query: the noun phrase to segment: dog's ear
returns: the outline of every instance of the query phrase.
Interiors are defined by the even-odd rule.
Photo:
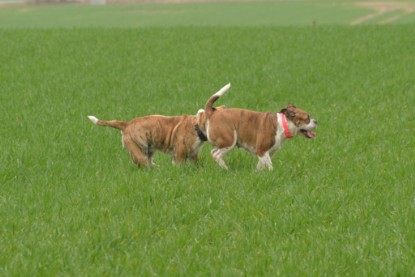
[[[296,114],[295,112],[289,109],[292,106],[287,106],[287,108],[282,109],[280,112],[286,115],[286,117],[290,118],[294,118]]]

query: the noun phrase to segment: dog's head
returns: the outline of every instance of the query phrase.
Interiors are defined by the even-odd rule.
[[[303,135],[307,138],[314,138],[315,136],[316,135],[312,132],[317,126],[317,120],[313,119],[311,119],[308,113],[302,110],[291,104],[288,104],[286,108],[282,109],[280,112],[286,115],[288,121],[292,122],[296,128],[295,127],[296,131],[295,134],[301,133]]]

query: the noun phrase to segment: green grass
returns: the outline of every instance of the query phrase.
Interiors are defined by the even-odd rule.
[[[76,276],[113,275],[232,276],[236,275],[281,276],[326,275],[335,276],[414,275],[415,240],[414,138],[413,116],[415,66],[413,25],[345,27],[328,25],[315,27],[191,27],[35,29],[0,29],[0,107],[2,111],[0,169],[0,275],[19,276],[71,275]],[[204,145],[199,166],[174,167],[169,156],[156,154],[157,170],[138,170],[121,146],[119,131],[93,126],[86,116],[91,114],[103,119],[127,119],[148,114],[192,114],[202,107],[209,96],[230,80],[233,88],[217,103],[263,111],[277,111],[290,101],[312,114],[319,122],[316,140],[297,138],[287,142],[273,159],[274,172],[255,172],[257,158],[237,149],[225,157],[230,171],[222,171],[209,156],[210,145]]]

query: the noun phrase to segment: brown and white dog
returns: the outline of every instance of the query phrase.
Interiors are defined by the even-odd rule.
[[[308,113],[290,104],[278,113],[268,112],[259,112],[245,109],[233,108],[228,108],[221,110],[215,110],[212,104],[231,88],[229,83],[216,93],[210,97],[205,106],[205,113],[207,118],[206,125],[206,131],[208,140],[214,147],[211,152],[213,158],[222,168],[228,169],[223,159],[226,154],[236,146],[243,148],[249,152],[256,155],[259,159],[257,166],[258,171],[264,168],[271,170],[273,169],[271,158],[275,152],[279,149],[285,140],[299,134],[303,135],[307,138],[312,138],[316,135],[312,132],[317,126],[317,121],[309,117]]]
[[[206,122],[206,116],[204,110],[200,109],[196,115],[164,116],[162,115],[151,115],[137,118],[127,122],[118,120],[104,121],[100,120],[94,116],[87,116],[93,123],[100,126],[109,126],[121,130],[122,136],[122,145],[130,154],[134,162],[140,167],[152,167],[156,165],[153,162],[153,156],[156,150],[163,152],[172,156],[174,164],[181,164],[187,160],[194,163],[198,161],[199,152],[204,142],[207,141],[205,124]],[[216,109],[223,109],[222,105]]]

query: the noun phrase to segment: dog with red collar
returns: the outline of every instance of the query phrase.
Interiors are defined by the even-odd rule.
[[[317,126],[317,120],[311,119],[308,113],[298,108],[291,104],[277,113],[271,112],[259,112],[245,109],[235,108],[228,108],[220,110],[213,109],[213,104],[224,94],[230,89],[230,83],[209,98],[205,105],[206,125],[206,131],[208,140],[214,147],[211,152],[213,158],[221,168],[228,169],[223,159],[225,155],[235,147],[240,147],[257,156],[259,160],[257,167],[258,171],[265,168],[269,170],[273,169],[271,158],[280,147],[285,140],[300,134],[307,138],[315,138],[313,131]]]

